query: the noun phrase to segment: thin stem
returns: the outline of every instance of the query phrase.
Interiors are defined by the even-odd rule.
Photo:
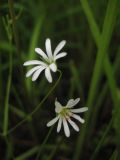
[[[17,50],[17,55],[18,53],[19,60],[21,60],[20,51],[19,43],[18,34],[16,26],[16,19],[15,18],[13,4],[14,6],[13,0],[8,0],[9,10],[12,21],[13,30],[14,38]]]
[[[24,153],[19,155],[20,156],[15,157],[15,160],[27,160],[28,159],[35,154],[36,154],[39,148],[39,146],[36,146],[28,150]]]
[[[23,80],[24,75],[23,77],[24,74],[22,65],[23,63],[22,64],[22,59],[20,49],[19,40],[18,35],[18,31],[16,25],[16,19],[14,11],[14,4],[13,0],[8,0],[9,11],[12,22],[12,27],[14,39],[17,51],[18,60],[20,71],[21,77],[21,79],[22,77],[21,82],[24,87],[25,93],[27,96],[27,91],[24,79]]]
[[[12,159],[10,158],[14,159],[13,148],[12,147],[8,136],[6,136],[5,139],[7,147],[8,153],[7,157],[5,158],[10,159]]]
[[[34,116],[32,115],[36,113],[34,112],[37,112],[45,101],[48,97],[53,91],[55,89],[59,82],[62,76],[62,72],[59,70],[58,69],[59,75],[60,73],[58,80],[56,82],[47,94],[43,99],[35,108],[30,114],[28,114],[26,118],[25,118],[21,121],[15,126],[8,131],[7,134],[10,134],[12,132],[18,127],[25,122],[32,116]]]
[[[7,134],[8,126],[9,112],[9,102],[10,90],[11,86],[12,72],[12,58],[11,45],[12,43],[10,38],[9,42],[10,40],[10,46],[9,61],[9,73],[7,85],[6,95],[5,102],[4,116],[3,127],[3,135],[6,135]]]
[[[54,126],[52,126],[44,140],[41,146],[40,145],[40,149],[37,155],[35,160],[39,160],[39,158],[43,148],[44,148],[44,146],[46,143],[49,137],[50,136]]]

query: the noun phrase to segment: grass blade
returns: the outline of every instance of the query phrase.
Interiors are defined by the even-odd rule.
[[[95,96],[97,92],[97,87],[99,83],[101,75],[102,67],[102,62],[104,61],[104,57],[109,45],[111,37],[114,27],[116,17],[117,13],[116,9],[117,7],[117,0],[114,1],[110,0],[109,1],[108,5],[104,22],[102,35],[101,35],[99,39],[99,33],[97,28],[95,24],[96,23],[92,23],[93,28],[94,26],[96,32],[94,34],[95,39],[98,44],[98,50],[97,57],[95,62],[93,74],[90,87],[89,93],[88,95],[87,106],[89,106],[89,112],[86,113],[86,123],[83,127],[82,131],[79,136],[76,151],[74,157],[75,160],[79,159],[80,154],[81,155],[83,144],[85,139],[86,133],[88,126],[88,125],[92,110],[94,101],[95,100]],[[87,12],[88,8],[87,2],[86,0],[82,1],[84,0],[81,1],[82,7],[83,5],[85,9],[88,16],[88,10]],[[89,19],[90,19],[89,21],[93,21],[93,17],[92,20],[91,20],[92,14],[91,12]]]
[[[5,103],[4,115],[3,128],[3,135],[6,135],[7,133],[8,127],[9,113],[9,98],[11,85],[12,75],[12,53],[10,48],[9,59],[9,72],[7,86],[6,92]],[[11,40],[10,43],[11,45]]]

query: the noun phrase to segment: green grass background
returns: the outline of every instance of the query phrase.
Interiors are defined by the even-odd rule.
[[[49,160],[120,160],[120,86],[120,0],[75,0],[58,0],[54,1],[46,0],[23,0],[17,1],[9,0],[0,2],[0,160]],[[64,49],[68,54],[65,58],[59,60],[57,64],[62,73],[53,74],[54,80],[53,84],[48,84],[43,73],[36,82],[32,82],[31,78],[25,79],[25,73],[29,68],[22,67],[24,62],[31,59],[39,59],[39,56],[34,52],[35,47],[39,47],[45,50],[45,39],[49,37],[52,42],[52,50],[61,40],[65,39],[67,43]],[[58,135],[56,132],[56,126],[50,129],[46,127],[46,123],[55,116],[54,109],[54,103],[56,96],[63,105],[71,98],[81,97],[81,101],[78,107],[88,106],[90,110],[83,115],[86,122],[84,125],[79,124],[80,130],[78,134],[70,127],[71,133],[70,139],[64,136],[63,129]]]

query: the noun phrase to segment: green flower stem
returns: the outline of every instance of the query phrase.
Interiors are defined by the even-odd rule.
[[[51,134],[52,131],[54,127],[53,125],[49,130],[49,131],[42,144],[40,147],[40,149],[37,155],[35,160],[39,160],[39,158],[43,148],[44,148],[44,146],[46,143]]]
[[[45,101],[48,97],[53,91],[59,83],[60,80],[62,76],[62,72],[59,70],[58,69],[59,75],[60,73],[58,80],[56,82],[47,94],[43,99],[36,107],[30,114],[28,114],[26,118],[21,121],[15,126],[8,131],[7,134],[10,134],[12,132],[18,127],[29,119],[31,119],[31,115],[32,117],[40,108]]]

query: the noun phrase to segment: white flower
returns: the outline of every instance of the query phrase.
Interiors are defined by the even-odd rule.
[[[56,123],[58,121],[57,131],[58,133],[61,129],[63,123],[63,125],[65,134],[68,138],[70,136],[70,132],[68,124],[69,121],[69,124],[75,129],[73,130],[79,131],[79,127],[77,125],[72,119],[73,118],[81,122],[82,123],[84,123],[85,122],[83,118],[82,118],[78,115],[75,113],[80,113],[84,112],[88,110],[88,108],[86,107],[75,109],[72,108],[80,101],[80,98],[76,98],[78,99],[73,100],[75,99],[70,99],[67,104],[66,106],[62,106],[56,99],[55,104],[55,111],[57,115],[56,117],[49,122],[47,123],[47,127],[49,127]]]
[[[26,77],[28,77],[32,75],[32,81],[35,81],[41,73],[44,69],[45,71],[45,76],[50,83],[52,82],[52,80],[51,71],[55,72],[57,71],[57,67],[56,60],[63,57],[67,55],[67,53],[65,52],[60,52],[60,51],[64,46],[66,42],[65,40],[61,41],[57,46],[55,49],[53,55],[52,52],[51,45],[51,41],[50,39],[46,39],[45,45],[46,49],[46,53],[44,52],[39,48],[35,48],[36,53],[38,53],[39,54],[42,61],[37,60],[33,60],[27,61],[22,65],[26,66],[31,65],[37,65],[31,69],[27,72]]]

